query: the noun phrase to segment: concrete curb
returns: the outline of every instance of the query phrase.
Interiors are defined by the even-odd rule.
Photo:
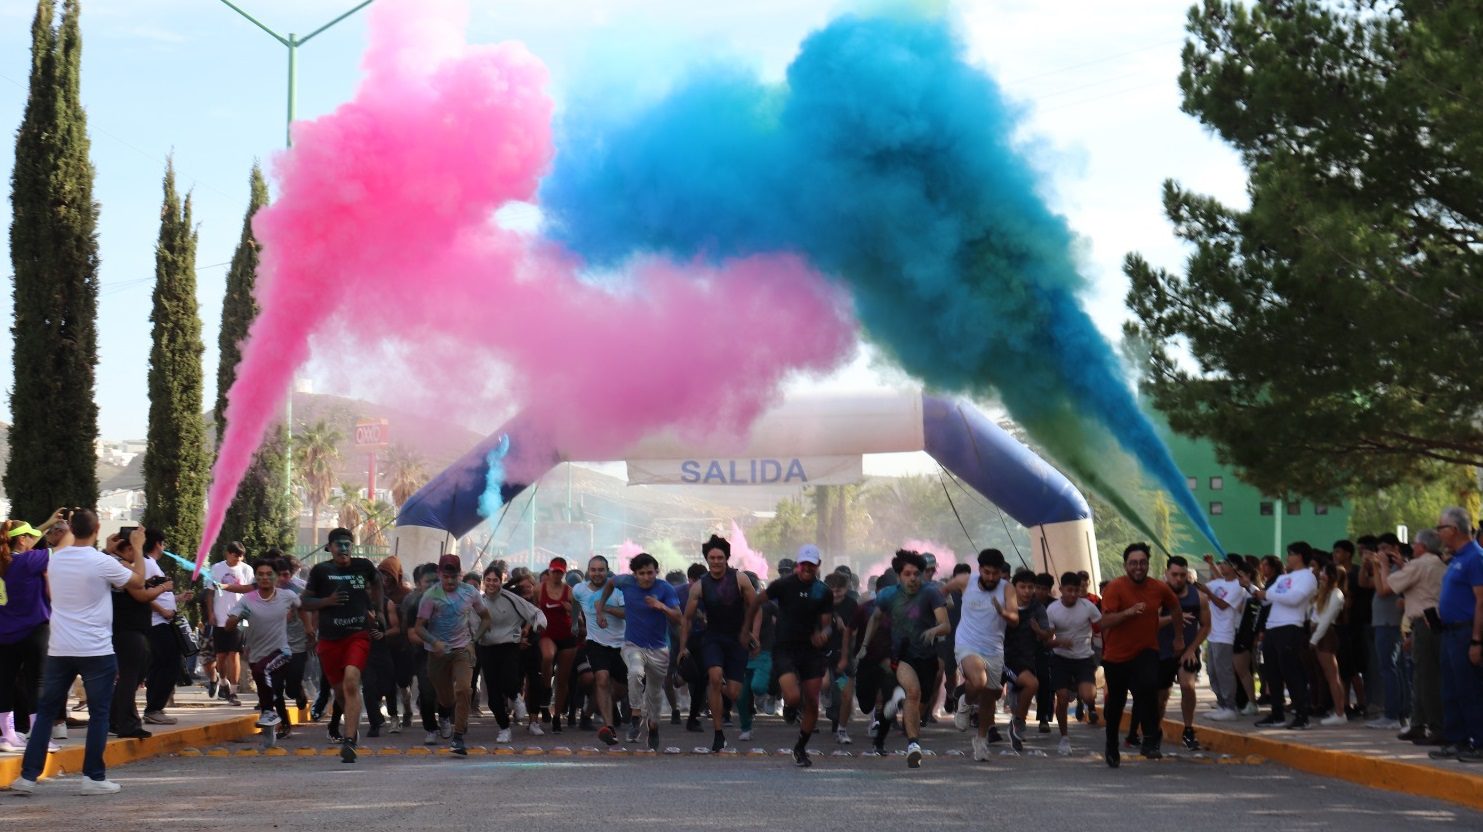
[[[1315,747],[1307,744],[1284,742],[1264,736],[1227,731],[1203,723],[1196,726],[1200,743],[1209,750],[1241,756],[1255,754],[1295,769],[1351,782],[1367,787],[1438,799],[1483,811],[1483,768],[1476,773],[1471,769],[1452,770],[1407,762]],[[1164,737],[1179,737],[1184,728],[1181,722],[1164,720]]]
[[[253,712],[203,724],[179,727],[150,726],[154,736],[147,739],[109,738],[104,755],[105,765],[111,768],[177,751],[189,747],[231,742],[258,735],[262,729],[256,727],[257,713]],[[84,745],[71,745],[54,754],[49,754],[42,775],[43,779],[66,773],[77,774],[83,769]],[[21,775],[22,757],[18,755],[0,760],[0,783],[8,785]],[[291,707],[290,716],[295,724],[301,721],[299,711]],[[84,727],[73,732],[86,732]]]

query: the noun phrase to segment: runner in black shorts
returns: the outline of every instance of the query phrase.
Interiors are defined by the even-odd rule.
[[[923,705],[931,701],[927,686],[934,683],[938,667],[935,640],[950,630],[945,600],[936,586],[922,584],[927,562],[918,552],[902,550],[897,552],[892,564],[899,577],[899,584],[880,593],[862,641],[869,644],[882,618],[889,618],[891,625],[891,657],[897,681],[905,693],[903,726],[907,739],[908,767],[919,768],[923,756],[918,740]]]
[[[700,640],[702,666],[707,674],[709,703],[714,731],[712,751],[719,752],[726,747],[723,725],[723,693],[734,702],[739,698],[749,656],[758,646],[752,635],[752,618],[758,605],[756,592],[745,575],[727,565],[732,549],[726,539],[713,535],[701,548],[709,570],[690,585],[680,632],[689,632],[697,609],[703,608],[705,627]],[[689,650],[681,650],[680,661],[684,661]]]
[[[795,764],[802,768],[812,765],[807,753],[807,744],[817,724],[819,693],[824,673],[824,649],[832,632],[833,597],[823,582],[818,580],[820,553],[816,546],[808,544],[801,547],[793,574],[768,584],[765,595],[777,603],[779,614],[773,660],[785,704],[800,709],[801,732],[794,748]]]
[[[1044,606],[1040,604],[1036,592],[1036,573],[1027,569],[1021,569],[1011,578],[1018,609],[1018,622],[1006,628],[1004,639],[1004,679],[1014,686],[1016,692],[1009,733],[1012,746],[1015,752],[1023,751],[1023,740],[1029,708],[1042,683],[1036,671],[1039,647],[1053,638]]]

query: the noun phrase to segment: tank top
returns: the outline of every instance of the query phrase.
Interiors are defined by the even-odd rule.
[[[562,642],[574,638],[570,608],[571,598],[571,588],[563,583],[561,594],[556,599],[549,598],[546,586],[543,582],[537,589],[538,606],[547,618],[547,626],[541,636],[554,642]]]
[[[1192,643],[1199,629],[1199,621],[1200,599],[1198,591],[1194,584],[1190,584],[1183,595],[1179,599],[1182,614],[1193,617],[1193,623],[1183,623],[1183,643],[1187,646]],[[1166,658],[1173,658],[1173,644],[1174,626],[1179,626],[1179,622],[1174,622],[1170,626],[1161,628],[1159,632],[1160,656]]]
[[[977,576],[971,576],[962,594],[962,614],[955,633],[955,647],[986,656],[1002,656],[1006,623],[999,611],[1004,607],[1008,582],[1002,578],[993,590],[983,589]],[[995,607],[993,602],[997,598],[1000,608]]]
[[[701,604],[706,617],[708,633],[739,638],[745,618],[745,609],[737,581],[737,570],[729,567],[722,578],[717,581],[708,570],[700,579],[702,592]]]

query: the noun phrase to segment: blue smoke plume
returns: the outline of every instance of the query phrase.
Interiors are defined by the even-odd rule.
[[[1153,537],[1148,525],[1120,495],[1130,487],[1101,464],[1109,438],[1138,460],[1218,549],[1214,533],[1163,442],[1139,409],[1114,353],[1076,300],[1085,283],[1073,260],[1073,232],[1045,203],[1030,162],[1014,142],[1018,116],[991,78],[971,65],[949,19],[911,11],[840,18],[806,38],[782,85],[769,86],[745,71],[716,67],[695,74],[662,100],[618,120],[582,124],[580,111],[564,123],[554,170],[542,187],[541,201],[554,237],[598,266],[611,266],[640,253],[716,260],[773,251],[800,251],[817,268],[848,286],[865,334],[903,368],[934,388],[999,399],[1039,445]]]
[[[478,511],[481,517],[491,518],[504,504],[502,493],[505,477],[504,461],[509,451],[510,443],[508,435],[502,435],[498,444],[490,450],[487,456],[488,471],[484,490],[479,499]]]

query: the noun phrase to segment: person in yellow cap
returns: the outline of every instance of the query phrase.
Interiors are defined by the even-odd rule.
[[[25,521],[8,520],[0,524],[0,752],[22,752],[26,741],[22,736],[32,730],[31,715],[36,709],[42,669],[49,637],[50,604],[46,592],[46,576],[51,549],[35,547],[46,529],[57,527],[63,512],[59,509],[39,530]]]

